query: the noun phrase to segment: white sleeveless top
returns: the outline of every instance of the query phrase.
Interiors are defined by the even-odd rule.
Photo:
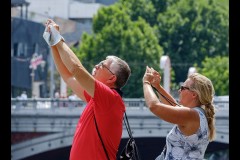
[[[202,108],[196,107],[192,109],[194,109],[198,111],[200,118],[200,127],[196,133],[192,135],[188,136],[183,135],[181,131],[179,129],[177,125],[176,124],[168,134],[166,138],[167,149],[165,157],[165,160],[203,160],[206,149],[209,143],[208,134],[208,124],[204,112],[199,110]]]

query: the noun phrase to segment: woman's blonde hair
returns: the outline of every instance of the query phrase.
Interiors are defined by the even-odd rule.
[[[193,82],[191,86],[190,87],[191,90],[196,92],[198,96],[198,99],[201,104],[201,107],[204,109],[206,117],[208,122],[209,134],[209,140],[212,141],[214,140],[216,135],[215,122],[215,107],[213,103],[213,100],[215,92],[213,85],[210,79],[209,79],[205,76],[204,76],[199,73],[193,73],[188,76],[188,78],[192,80]]]

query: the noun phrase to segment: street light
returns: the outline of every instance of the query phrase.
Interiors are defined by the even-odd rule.
[[[32,78],[32,98],[36,96],[37,94],[35,93],[34,84],[34,76],[35,76],[34,72],[37,68],[38,65],[42,65],[41,66],[43,72],[44,68],[46,62],[43,60],[42,55],[37,55],[39,54],[35,53],[32,55],[32,57],[29,68],[33,70],[32,71],[30,75]]]
[[[170,76],[171,72],[170,74],[171,69],[171,65],[170,58],[167,56],[162,56],[160,60],[160,68],[163,69],[164,69],[164,74],[163,79],[164,79],[163,83],[164,89],[168,92],[170,92],[170,88],[171,78]]]
[[[190,67],[188,71],[188,76],[193,73],[196,73],[197,71],[198,70],[194,67]]]

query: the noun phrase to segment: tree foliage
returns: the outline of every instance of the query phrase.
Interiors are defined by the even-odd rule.
[[[153,29],[151,27],[143,18],[139,18],[135,21],[131,21],[130,17],[127,13],[125,8],[119,5],[114,5],[107,7],[103,7],[99,10],[97,15],[93,18],[93,34],[90,35],[86,33],[82,36],[82,40],[80,44],[79,48],[74,50],[77,55],[82,61],[86,68],[90,70],[100,61],[106,58],[107,55],[115,55],[127,61],[131,69],[132,73],[127,85],[123,89],[124,93],[124,97],[133,98],[139,97],[143,97],[142,82],[142,77],[145,71],[145,66],[150,65],[151,67],[158,68],[159,64],[159,60],[163,52],[161,47],[159,46],[158,41]]]
[[[228,55],[229,42],[228,23],[228,12],[227,8],[212,0],[199,1],[193,0],[180,0],[180,1],[168,7],[166,11],[159,14],[157,21],[158,35],[160,45],[163,47],[164,53],[165,54],[170,56],[172,67],[176,75],[176,83],[184,81],[187,75],[188,69],[196,63],[200,66],[205,57],[213,57],[217,55],[224,56]]]
[[[196,67],[198,72],[208,77],[212,82],[215,89],[215,93],[217,96],[224,95],[229,95],[229,58],[226,56],[217,56],[212,58],[206,57],[204,60],[201,65],[202,66],[201,68],[197,67],[197,64],[195,64]]]
[[[207,57],[211,58],[218,56],[224,57],[228,56],[229,43],[228,4],[227,0],[223,0],[219,1],[213,0],[198,1],[194,0],[171,0],[167,1],[163,0],[120,0],[113,5],[101,8],[93,19],[93,34],[84,33],[79,47],[73,50],[81,60],[88,70],[91,70],[95,64],[104,59],[108,55],[116,55],[126,60],[129,64],[132,70],[132,74],[127,85],[124,88],[124,97],[131,98],[136,98],[143,97],[142,86],[142,77],[145,71],[145,65],[158,69],[161,56],[164,54],[169,56],[171,61],[172,69],[171,73],[172,79],[171,90],[177,89],[178,83],[185,81],[189,67],[191,67],[195,64],[202,72],[206,64],[201,62]],[[215,88],[218,94],[224,94],[221,88],[227,88],[228,84],[221,87],[216,83]],[[218,75],[220,74],[219,69],[207,68]],[[214,61],[219,64],[222,61]]]
[[[119,3],[122,7],[126,9],[126,13],[129,15],[132,21],[137,21],[140,16],[143,19],[152,26],[156,21],[156,9],[154,5],[153,5],[151,1],[147,0],[120,0],[120,3]]]

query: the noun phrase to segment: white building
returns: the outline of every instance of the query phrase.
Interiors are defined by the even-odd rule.
[[[94,16],[98,11],[100,7],[109,5],[114,3],[117,0],[11,0],[11,17],[21,17],[21,18],[40,23],[44,25],[47,19],[49,18],[53,19],[56,23],[60,25],[60,31],[66,42],[70,46],[77,45],[81,41],[81,37],[83,32],[92,33],[92,20]],[[51,56],[49,56],[49,69],[51,72],[51,91],[50,95],[53,95],[54,85],[53,75],[55,70],[52,61]],[[66,93],[66,84],[61,81],[61,95]]]
[[[24,0],[29,4],[27,7],[27,12],[22,12],[20,11],[20,7],[12,8],[11,10],[11,14],[13,17],[17,17],[21,14],[29,20],[45,24],[46,19],[50,18],[60,25],[62,34],[69,45],[73,45],[77,43],[81,40],[81,36],[83,32],[92,33],[92,20],[95,14],[96,14],[100,7],[106,6],[114,3],[117,0]],[[17,1],[19,0],[14,0]]]
[[[31,4],[28,7],[28,12],[29,10],[30,14],[29,18],[36,18],[38,14],[39,15],[50,18],[59,17],[64,19],[75,20],[79,22],[83,22],[84,23],[85,21],[90,22],[93,17],[97,12],[99,8],[104,5],[98,3],[94,3],[91,1],[88,2],[90,3],[76,1],[74,0],[25,0]]]

